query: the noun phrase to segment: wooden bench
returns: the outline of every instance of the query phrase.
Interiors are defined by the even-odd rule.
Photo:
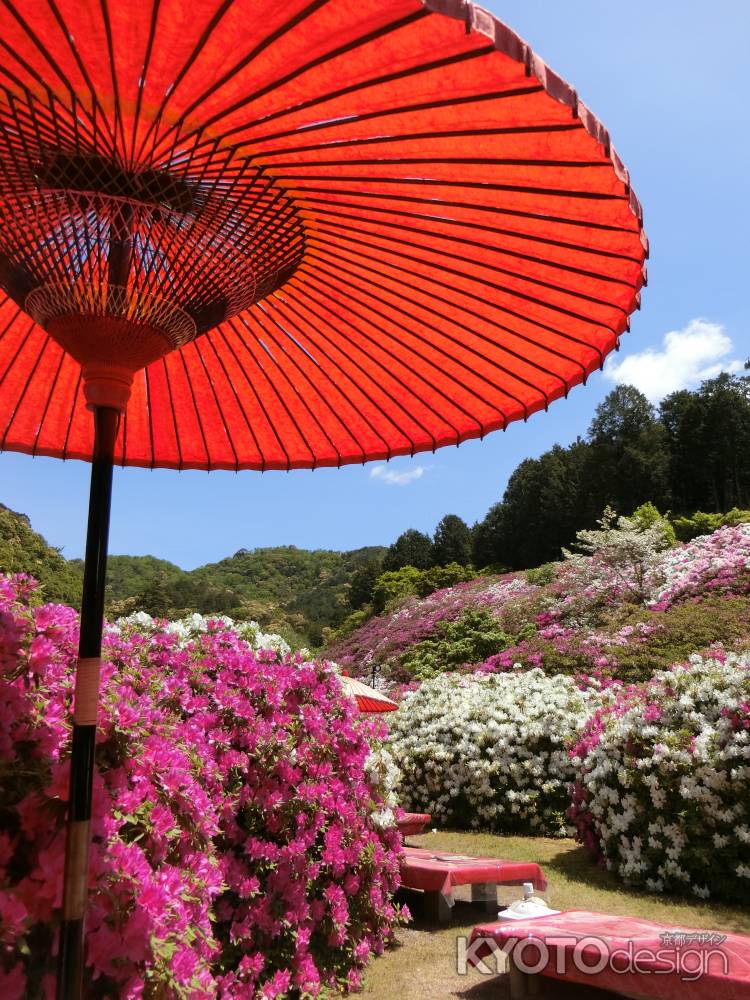
[[[637,1000],[750,1000],[750,936],[686,928],[628,917],[582,911],[567,911],[560,914],[518,921],[501,921],[476,927],[472,934],[469,949],[469,962],[479,968],[484,960],[503,953],[508,956],[512,1000],[523,1000],[540,995],[540,977],[546,977],[604,989]]]
[[[454,903],[453,888],[463,885],[470,885],[472,903],[481,907],[485,912],[497,914],[497,885],[520,885],[530,881],[538,891],[543,891],[547,884],[541,868],[536,864],[460,855],[421,848],[404,847],[400,861],[402,887],[421,891],[425,893],[428,915],[441,922],[451,920]]]

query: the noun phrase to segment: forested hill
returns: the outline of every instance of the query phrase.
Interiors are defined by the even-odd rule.
[[[156,616],[180,617],[188,612],[223,613],[242,621],[250,618],[298,643],[319,646],[326,628],[338,628],[352,611],[359,616],[392,598],[405,579],[398,574],[407,567],[411,574],[409,586],[430,590],[473,577],[476,570],[524,570],[559,560],[580,529],[593,529],[607,506],[626,516],[647,503],[667,513],[681,541],[746,519],[750,504],[750,375],[722,373],[694,390],[670,393],[656,408],[633,386],[618,385],[596,409],[588,434],[567,447],[556,445],[538,457],[523,460],[510,476],[502,498],[472,528],[454,513],[444,516],[431,536],[410,527],[387,548],[371,547],[348,552],[300,550],[292,546],[239,551],[232,556],[189,572],[171,563],[151,557],[113,556],[110,560],[106,611],[112,617],[142,609]],[[28,571],[44,584],[44,597],[77,605],[80,593],[81,563],[66,560],[33,531],[27,519],[0,506],[0,570]]]
[[[110,617],[143,609],[155,615],[174,615],[183,611],[219,612],[243,619],[254,618],[267,628],[274,627],[308,642],[320,643],[323,627],[338,625],[350,612],[347,596],[351,578],[362,565],[382,558],[385,548],[368,547],[348,552],[321,550],[310,551],[288,546],[247,550],[243,549],[220,561],[188,572],[170,562],[150,556],[111,555],[108,566],[107,607]],[[43,598],[77,606],[81,595],[82,561],[66,559],[32,528],[28,518],[0,504],[0,572],[26,572],[41,581]]]

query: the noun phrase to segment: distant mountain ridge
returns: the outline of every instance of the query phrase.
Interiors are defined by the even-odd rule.
[[[265,627],[273,626],[316,645],[321,641],[323,628],[338,625],[349,612],[347,594],[351,577],[365,562],[383,557],[386,548],[374,546],[343,552],[331,550],[307,550],[289,546],[237,550],[233,556],[187,571],[169,561],[150,556],[111,555],[108,563],[107,602],[110,616],[143,609],[153,614],[170,615],[193,610],[228,614],[236,618],[256,618]],[[83,560],[67,560],[38,533],[34,531],[27,516],[0,505],[0,572],[28,572],[40,581],[43,598],[76,605],[80,599]]]

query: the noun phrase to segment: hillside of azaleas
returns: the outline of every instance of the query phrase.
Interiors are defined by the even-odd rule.
[[[548,674],[564,673],[576,677],[582,686],[648,680],[653,674],[717,644],[733,650],[750,646],[750,522],[723,528],[680,545],[662,534],[664,522],[643,526],[612,518],[603,530],[579,533],[590,538],[591,555],[582,553],[539,569],[500,576],[483,576],[437,591],[422,599],[410,598],[367,622],[347,637],[329,647],[327,654],[345,669],[398,690],[398,685],[417,683],[447,671],[490,673],[538,667]]]
[[[87,997],[175,997],[278,998],[355,988],[370,956],[382,952],[400,915],[391,900],[398,883],[399,836],[394,821],[391,773],[378,726],[361,718],[328,664],[291,653],[249,624],[236,629],[226,620],[207,621],[198,615],[174,624],[137,615],[106,628],[97,749],[86,976]],[[78,622],[71,608],[35,602],[34,583],[28,577],[0,577],[0,994],[8,999],[53,997],[56,937],[59,915],[70,736],[69,717]]]

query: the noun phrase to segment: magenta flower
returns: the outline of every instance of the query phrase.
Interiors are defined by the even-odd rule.
[[[91,995],[190,997],[253,998],[319,994],[322,984],[341,989],[390,936],[398,915],[387,901],[397,886],[400,839],[395,827],[381,829],[371,817],[384,807],[384,792],[368,770],[372,743],[382,732],[359,715],[328,666],[271,650],[257,653],[223,622],[217,622],[186,643],[160,626],[143,634],[135,627],[106,630],[95,787],[87,981]],[[0,989],[6,997],[23,996],[31,966],[51,998],[54,994],[54,933],[59,917],[72,672],[77,641],[77,618],[71,610],[53,604],[30,610],[31,580],[0,577],[0,767],[19,776],[0,791]],[[25,944],[48,939],[44,954],[28,954]]]

